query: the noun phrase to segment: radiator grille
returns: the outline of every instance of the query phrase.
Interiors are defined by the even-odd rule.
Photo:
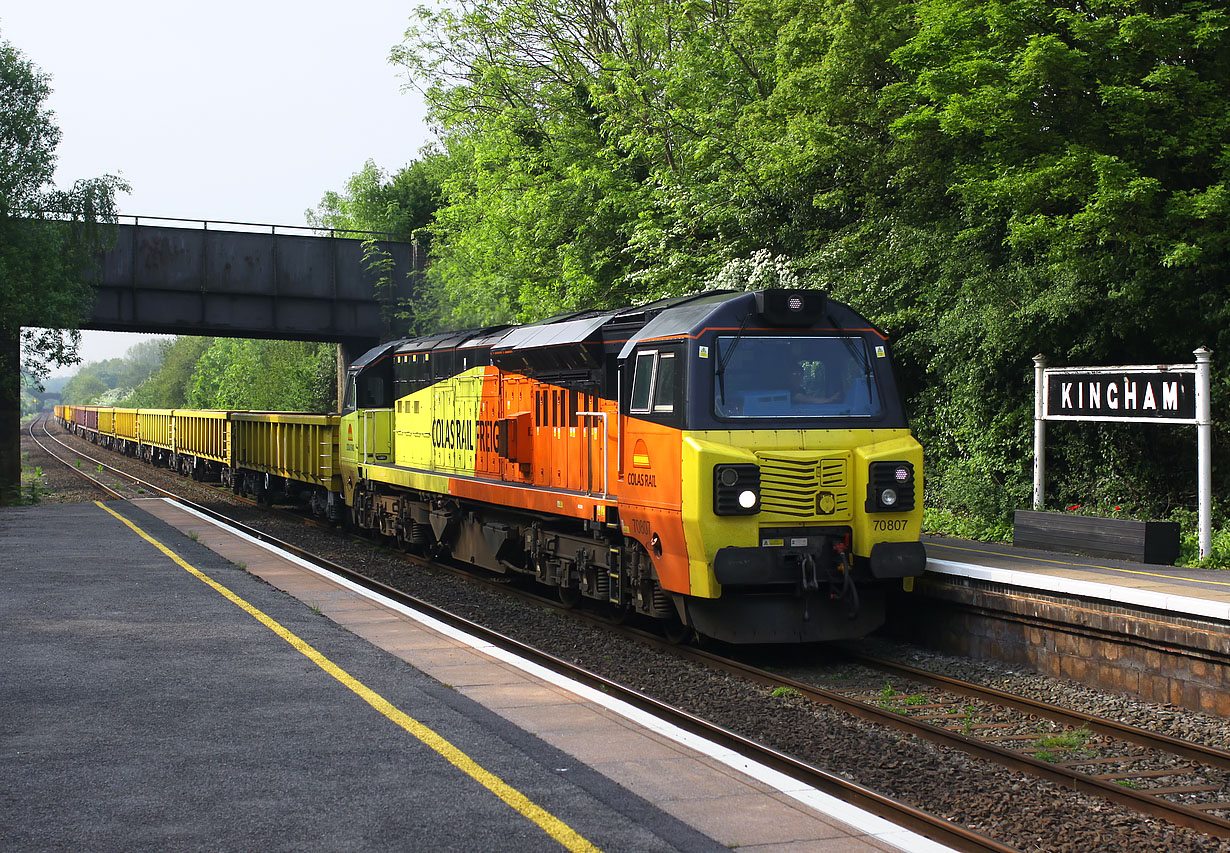
[[[778,451],[757,453],[761,471],[761,516],[776,516],[798,520],[844,520],[849,518],[851,506],[850,479],[851,454],[847,453],[836,455],[802,451]]]

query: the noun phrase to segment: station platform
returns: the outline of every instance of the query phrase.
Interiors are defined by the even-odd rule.
[[[132,502],[62,504],[0,510],[0,850],[317,849],[704,851],[935,851],[942,846],[714,747],[631,714],[597,692],[534,668],[330,578],[297,560],[160,499]]]
[[[923,537],[928,559],[927,571],[932,574],[969,578],[1139,607],[1184,616],[1192,616],[1230,623],[1230,571],[1191,569],[1061,554],[1056,552],[1015,548],[1010,545],[978,542],[946,537]]]

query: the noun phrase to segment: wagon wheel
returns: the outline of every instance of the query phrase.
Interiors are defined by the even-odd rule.
[[[573,609],[579,604],[582,598],[582,593],[579,587],[561,585],[556,587],[559,600],[564,607],[568,609]]]

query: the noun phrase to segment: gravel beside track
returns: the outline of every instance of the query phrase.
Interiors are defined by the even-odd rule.
[[[92,455],[249,524],[452,611],[861,784],[1025,850],[1066,851],[1230,851],[1230,843],[1144,817],[1119,806],[991,765],[793,696],[773,696],[770,689],[715,672],[570,619],[566,614],[512,600],[451,575],[409,566],[394,550],[340,536],[334,531],[269,516],[257,508],[235,502],[226,491],[184,479],[73,438],[53,424],[52,431]],[[872,640],[874,654],[905,659],[919,666],[1171,734],[1222,746],[1230,741],[1228,721],[1178,708],[1155,705],[992,663],[954,658]],[[813,651],[820,664],[826,652]],[[73,493],[66,481],[63,494]]]
[[[1196,713],[1178,706],[1142,702],[1125,694],[1107,693],[1075,682],[1056,679],[1025,670],[1018,666],[992,661],[972,662],[968,659],[934,652],[877,638],[869,638],[861,650],[867,653],[915,665],[935,673],[977,682],[982,685],[1044,702],[1077,708],[1086,713],[1108,718],[1153,732],[1221,749],[1230,748],[1230,720],[1216,715]],[[977,673],[977,677],[968,677],[969,672]]]
[[[35,490],[39,503],[67,503],[111,499],[110,495],[60,462],[36,444],[31,438],[28,425],[23,424],[21,435],[22,468],[41,469],[42,474]],[[46,443],[41,426],[35,424],[36,435]],[[63,438],[68,438],[58,426],[52,424],[50,428]],[[30,487],[26,485],[23,489],[23,498],[29,499],[31,495]],[[100,454],[92,454],[101,459]],[[101,448],[94,448],[102,453]],[[57,449],[53,443],[52,449]]]

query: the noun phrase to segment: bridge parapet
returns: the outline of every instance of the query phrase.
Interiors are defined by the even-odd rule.
[[[390,321],[399,302],[410,297],[423,264],[418,244],[372,236],[390,264],[379,270],[367,263],[361,232],[230,222],[212,222],[141,217],[119,224],[116,245],[102,256],[95,306],[82,328],[109,330],[348,342],[377,342],[397,334]]]

